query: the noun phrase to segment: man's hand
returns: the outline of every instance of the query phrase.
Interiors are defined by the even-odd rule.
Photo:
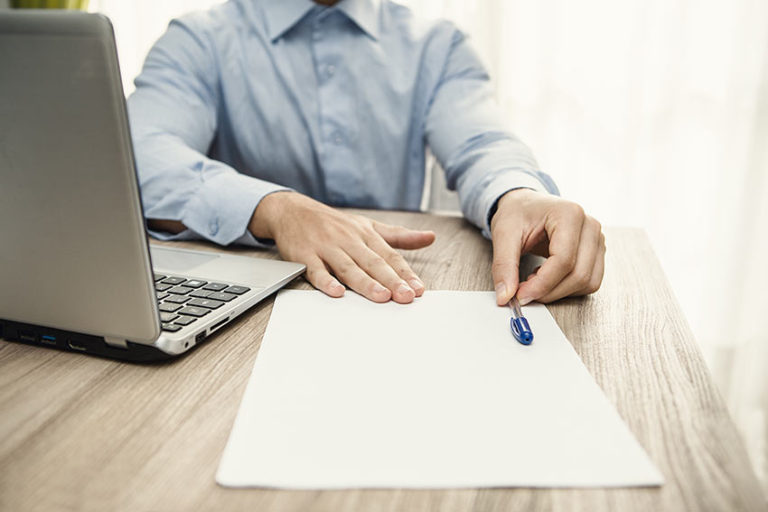
[[[497,210],[491,221],[491,230],[493,245],[493,261],[492,272],[499,306],[506,304],[516,292],[521,305],[535,300],[546,303],[571,295],[584,295],[595,292],[601,284],[604,270],[605,239],[599,222],[587,215],[579,205],[563,199],[526,189],[517,189],[507,193],[499,199]],[[547,258],[540,268],[523,283],[519,283],[518,273],[520,258],[524,253],[533,253]]]
[[[409,303],[424,293],[424,285],[405,260],[394,248],[417,249],[430,245],[435,239],[434,232],[409,230],[403,227],[383,224],[361,216],[343,213],[303,195],[293,192],[276,192],[263,198],[254,212],[249,228],[256,237],[274,239],[281,255],[288,260],[303,263],[307,266],[306,278],[316,288],[333,297],[343,296],[345,289],[342,282],[358,293],[375,302],[385,302],[391,299],[399,303]]]

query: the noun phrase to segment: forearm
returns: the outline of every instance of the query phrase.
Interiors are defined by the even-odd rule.
[[[460,156],[448,164],[451,171],[457,175],[456,185],[463,213],[468,220],[482,229],[485,236],[490,238],[490,216],[499,198],[511,190],[523,188],[557,194],[557,188],[549,177],[540,171],[529,149],[511,134],[505,134],[486,144],[479,144],[470,151],[459,152]]]
[[[152,230],[157,231],[161,231],[176,234],[180,233],[186,230],[187,228],[182,222],[178,221],[169,220],[161,219],[147,219],[148,227]]]
[[[463,213],[468,220],[483,229],[484,236],[490,236],[488,216],[499,197],[511,189],[528,188],[557,193],[557,188],[549,177],[540,171],[530,149],[508,130],[494,99],[489,77],[477,56],[461,33],[457,31],[454,36],[443,74],[436,88],[426,121],[426,133],[428,144],[445,171],[448,187],[458,191]]]
[[[273,192],[286,189],[282,186],[240,173],[222,162],[211,159],[186,145],[180,138],[166,134],[158,133],[137,138],[134,142],[145,213],[152,235],[164,239],[178,239],[201,238],[223,245],[234,243],[261,245],[249,234],[248,227],[256,208],[264,197]]]

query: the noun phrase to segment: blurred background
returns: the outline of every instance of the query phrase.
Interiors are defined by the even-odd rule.
[[[512,130],[531,146],[542,168],[557,181],[563,196],[578,202],[605,225],[639,226],[646,230],[705,355],[715,381],[743,435],[755,470],[768,492],[768,162],[768,2],[761,0],[582,0],[578,3],[559,0],[402,0],[421,16],[449,18],[470,36],[494,79],[496,96]],[[126,93],[130,93],[147,51],[165,29],[169,20],[188,11],[208,8],[221,0],[91,0],[88,9],[108,15],[114,23]],[[448,193],[432,202],[450,206],[456,200]]]

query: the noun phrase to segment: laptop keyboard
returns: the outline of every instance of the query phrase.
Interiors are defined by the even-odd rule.
[[[225,305],[237,300],[251,290],[247,287],[215,282],[208,282],[200,280],[168,275],[154,274],[154,279],[163,331],[170,332],[176,332]]]

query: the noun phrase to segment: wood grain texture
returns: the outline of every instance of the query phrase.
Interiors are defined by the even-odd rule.
[[[735,428],[713,386],[697,346],[642,230],[609,229],[606,277],[602,289],[591,297],[564,300],[548,307],[586,365],[668,481],[663,487],[650,489],[528,489],[291,491],[222,489],[215,484],[214,475],[267,324],[274,299],[268,299],[188,355],[171,363],[148,365],[128,364],[0,341],[0,511],[93,510],[164,511],[182,510],[369,511],[557,511],[660,510],[755,511],[768,509]],[[429,289],[490,290],[490,244],[461,218],[397,212],[365,212],[378,220],[434,230],[438,236],[434,246],[406,255]],[[276,258],[274,252],[240,248],[239,254]],[[178,245],[217,250],[208,244],[187,243]],[[302,278],[290,287],[310,288]]]

